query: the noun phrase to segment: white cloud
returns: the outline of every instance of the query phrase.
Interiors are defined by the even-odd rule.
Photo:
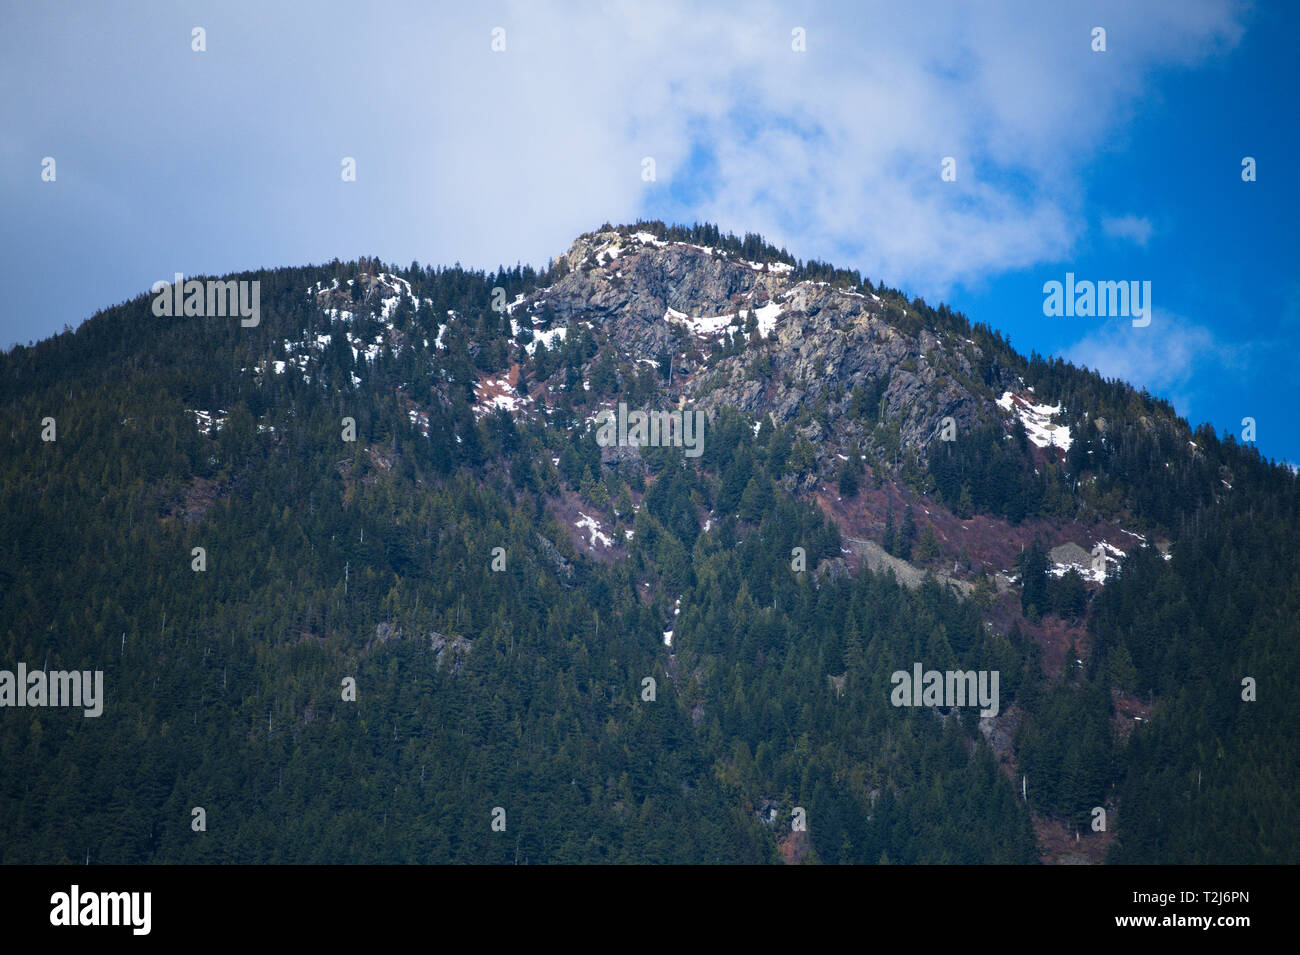
[[[518,260],[542,265],[582,231],[644,215],[678,221],[713,220],[728,231],[758,231],[802,257],[828,259],[932,298],[999,273],[1069,259],[1088,225],[1083,179],[1103,145],[1117,141],[1160,70],[1196,66],[1238,43],[1243,13],[1231,0],[1108,0],[1081,12],[1032,0],[991,5],[918,0],[905,4],[702,4],[694,0],[621,0],[584,4],[521,0],[461,5],[382,1],[364,18],[339,0],[311,8],[233,0],[210,10],[207,53],[196,54],[170,26],[170,4],[141,1],[128,17],[93,5],[72,16],[24,6],[24,30],[0,31],[0,86],[22,89],[32,75],[44,77],[27,98],[0,99],[0,125],[14,133],[5,155],[60,157],[58,189],[0,181],[0,202],[23,241],[17,275],[56,255],[71,269],[103,267],[103,283],[79,293],[91,307],[145,289],[161,275],[319,261],[362,254],[491,268]],[[87,215],[82,204],[49,205],[51,196],[72,197],[74,188],[106,192],[105,215]],[[1092,53],[1090,30],[1100,23],[1108,30],[1108,52]],[[342,156],[357,157],[357,182],[340,184]],[[641,181],[643,156],[656,159],[658,182]],[[940,162],[956,158],[957,182],[940,181]],[[791,29],[807,30],[807,52],[791,51]],[[491,52],[491,29],[506,29],[507,51]]]
[[[1084,167],[1136,107],[1152,70],[1196,63],[1235,43],[1241,31],[1233,4],[1215,0],[1096,4],[1085,16],[1038,2],[990,6],[927,2],[859,9],[856,4],[793,13],[773,3],[738,7],[630,0],[556,10],[533,1],[509,6],[510,51],[489,62],[475,47],[447,49],[449,72],[474,80],[430,104],[435,128],[466,131],[439,161],[441,178],[456,188],[438,191],[439,206],[499,252],[506,236],[526,259],[558,253],[573,232],[641,214],[716,221],[726,229],[759,231],[798,254],[858,265],[871,277],[943,294],[954,283],[1067,257],[1082,234]],[[1109,52],[1093,53],[1089,33],[1097,22],[1108,28]],[[639,162],[645,154],[656,158],[659,182],[642,183]],[[957,182],[940,181],[940,161],[947,155],[957,159]],[[792,27],[807,29],[807,53],[790,50]],[[1144,241],[1142,220],[1116,220],[1136,241]],[[664,203],[665,193],[685,188],[683,201]]]
[[[1143,247],[1147,245],[1154,231],[1152,224],[1148,219],[1130,214],[1120,217],[1103,217],[1101,221],[1103,231],[1108,237],[1131,241]]]
[[[1092,368],[1107,378],[1118,378],[1170,400],[1179,414],[1193,421],[1210,413],[1210,408],[1192,409],[1193,380],[1203,374],[1222,381],[1226,378],[1239,378],[1248,367],[1246,348],[1218,339],[1210,329],[1161,308],[1155,308],[1150,326],[1135,329],[1127,319],[1110,320],[1064,351],[1063,357],[1076,364]]]

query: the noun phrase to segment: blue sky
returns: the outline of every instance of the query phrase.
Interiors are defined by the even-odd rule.
[[[1254,417],[1263,454],[1300,462],[1300,282],[1296,277],[1296,58],[1289,46],[1300,24],[1300,4],[1203,0],[1089,3],[716,3],[254,3],[6,4],[0,18],[0,251],[0,344],[42,338],[170,277],[374,255],[395,263],[544,264],[582,231],[639,217],[716,221],[725,231],[760,231],[801,258],[824,258],[1002,329],[1020,351],[1060,354],[1168,397],[1182,415],[1240,435],[1242,417]],[[1120,319],[1044,316],[1042,285],[1070,273],[1093,281],[1150,280],[1156,313],[1146,329]],[[1257,159],[1257,182],[1241,181],[1242,157]],[[356,159],[356,182],[340,180],[342,157]],[[954,157],[957,181],[941,181],[940,162]],[[1093,28],[1106,29],[1106,52],[1093,51]],[[643,157],[655,158],[656,180],[642,180]],[[192,50],[193,28],[206,30],[206,51]],[[55,159],[55,181],[42,181],[43,158]],[[504,28],[505,50],[491,50],[493,28]],[[792,49],[793,30],[804,30],[805,50]]]

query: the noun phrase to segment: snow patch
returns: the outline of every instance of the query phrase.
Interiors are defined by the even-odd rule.
[[[557,348],[555,341],[565,341],[567,333],[567,327],[558,327],[547,331],[534,331],[534,338],[526,346],[526,350],[529,355],[534,355],[539,342],[544,343],[549,351]]]
[[[606,535],[601,532],[601,523],[593,517],[579,511],[579,520],[574,524],[579,530],[590,530],[590,541],[588,547],[594,549],[597,541],[607,548],[612,547],[612,540]]]
[[[696,336],[714,337],[722,333],[733,324],[738,316],[734,314],[696,318],[692,318],[670,307],[665,312],[664,320],[685,326]]]
[[[767,338],[775,328],[777,320],[782,312],[782,308],[777,302],[773,301],[768,304],[753,311],[758,321],[758,330],[762,337]]]
[[[1032,404],[1028,400],[1007,391],[995,403],[1001,409],[1008,412],[1014,411],[1020,419],[1031,442],[1039,448],[1056,447],[1067,452],[1073,444],[1069,427],[1052,423],[1051,419],[1062,412],[1061,405]]]
[[[196,424],[200,430],[209,435],[215,430],[221,430],[226,422],[229,412],[223,409],[218,411],[215,415],[205,410],[186,409],[187,413],[193,414],[196,419]]]

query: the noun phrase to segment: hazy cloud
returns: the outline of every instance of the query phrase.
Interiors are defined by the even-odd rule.
[[[1228,2],[1102,3],[1082,14],[1041,4],[955,5],[948,3],[812,8],[795,13],[775,3],[716,8],[689,2],[648,4],[632,0],[570,10],[562,17],[537,2],[511,5],[507,21],[521,44],[473,96],[447,99],[439,126],[464,127],[486,112],[523,151],[465,148],[456,155],[454,178],[470,185],[450,199],[459,214],[485,201],[518,239],[535,245],[522,254],[555,253],[574,230],[647,213],[682,219],[711,219],[735,231],[756,230],[802,254],[861,266],[868,275],[940,293],[956,282],[1066,257],[1080,236],[1084,169],[1115,127],[1126,122],[1152,69],[1194,64],[1238,42],[1237,8]],[[1149,238],[1150,223],[1128,216],[1114,224],[1135,242]],[[1106,54],[1091,51],[1090,30],[1103,23],[1112,39]],[[655,157],[659,179],[650,185],[640,180],[640,157]],[[957,181],[941,182],[940,162],[949,155],[956,160]],[[807,52],[791,50],[793,28],[806,30]],[[458,70],[482,70],[471,44]],[[492,182],[491,199],[476,183]]]
[[[1153,226],[1148,219],[1129,214],[1121,217],[1103,217],[1101,223],[1103,231],[1109,237],[1131,241],[1145,248],[1153,233]]]
[[[1134,328],[1129,320],[1121,319],[1108,321],[1064,351],[1063,357],[1076,364],[1092,368],[1107,378],[1118,378],[1169,399],[1179,414],[1191,420],[1206,417],[1212,408],[1192,409],[1193,379],[1199,374],[1210,374],[1220,381],[1241,376],[1247,367],[1246,347],[1220,340],[1209,328],[1157,307],[1148,327]]]

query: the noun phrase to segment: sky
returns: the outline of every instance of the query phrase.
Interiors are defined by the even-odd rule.
[[[139,2],[3,4],[0,22],[0,347],[44,338],[175,275],[214,274],[376,255],[391,264],[546,265],[583,232],[640,218],[717,223],[725,232],[758,232],[801,259],[823,259],[1000,329],[1020,352],[1059,355],[1170,399],[1179,414],[1241,437],[1249,416],[1264,456],[1300,463],[1300,283],[1297,277],[1297,35],[1300,3],[1200,0],[1090,2],[714,3],[701,0],[439,3]],[[1069,274],[1078,282],[1150,281],[1153,320],[1044,313],[1045,285]],[[1245,157],[1254,159],[1254,181],[1242,180]]]

